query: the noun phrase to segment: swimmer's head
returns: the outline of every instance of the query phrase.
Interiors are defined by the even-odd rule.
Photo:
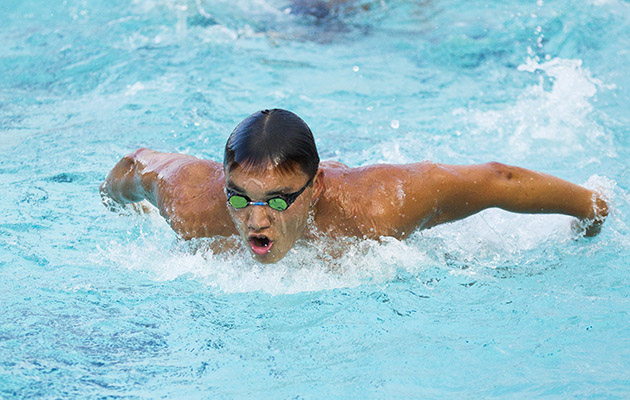
[[[293,172],[298,168],[308,176],[313,177],[317,171],[319,163],[319,157],[311,130],[303,120],[292,112],[280,109],[259,111],[249,116],[238,125],[231,134],[226,144],[224,156],[224,168],[226,173],[238,166],[246,170],[263,170],[270,166],[284,172]]]
[[[260,111],[250,116],[238,125],[228,139],[225,151],[224,166],[226,181],[226,195],[228,199],[228,211],[244,243],[254,258],[263,263],[275,262],[284,257],[303,234],[308,223],[308,217],[322,190],[319,168],[319,158],[311,131],[304,121],[289,111],[276,109]]]

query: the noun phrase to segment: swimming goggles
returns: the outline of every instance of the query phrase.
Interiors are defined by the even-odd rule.
[[[279,195],[271,198],[266,201],[252,201],[249,197],[236,193],[226,187],[227,202],[230,206],[236,209],[242,209],[250,205],[264,206],[268,206],[274,210],[279,211],[284,211],[303,193],[313,180],[312,176],[303,187],[296,192],[284,195]]]

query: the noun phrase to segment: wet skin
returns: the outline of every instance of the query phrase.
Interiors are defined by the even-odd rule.
[[[307,226],[308,216],[321,191],[321,181],[318,175],[312,184],[308,186],[285,211],[277,211],[266,205],[250,205],[241,209],[236,209],[228,205],[228,211],[243,243],[247,243],[252,256],[261,262],[266,263],[278,261],[291,249],[298,238],[302,237]],[[246,171],[239,167],[235,168],[226,175],[226,187],[238,194],[244,195],[253,201],[266,201],[274,196],[297,192],[308,182],[309,176],[299,170],[292,173],[282,173],[271,166],[267,166],[263,171]]]
[[[496,207],[518,213],[559,213],[577,217],[583,235],[592,236],[599,232],[608,212],[607,203],[599,194],[553,176],[498,163],[463,166],[437,164],[429,162],[401,165],[373,165],[354,169],[333,161],[322,162],[314,180],[289,208],[281,212],[267,206],[251,205],[239,211],[226,204],[225,186],[255,201],[265,201],[276,195],[297,192],[310,178],[300,170],[284,174],[270,165],[251,170],[244,170],[237,166],[225,176],[222,164],[185,155],[162,153],[147,149],[140,149],[120,159],[101,186],[101,194],[106,204],[116,203],[131,206],[145,199],[154,205],[182,238],[239,236],[254,258],[263,263],[275,262],[285,256],[299,238],[314,240],[314,231],[329,236],[352,236],[378,239],[384,235],[403,239],[414,231],[467,217],[489,207]]]

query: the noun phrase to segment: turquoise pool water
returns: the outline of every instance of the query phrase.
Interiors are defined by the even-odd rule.
[[[193,1],[175,0],[68,0],[61,2],[3,0],[0,4],[0,240],[0,398],[270,398],[287,399],[368,398],[627,398],[630,394],[630,230],[628,226],[630,178],[630,2],[617,0],[549,1],[347,1],[328,9],[280,0]],[[323,159],[336,159],[354,166],[373,163],[430,160],[449,163],[470,163],[497,160],[546,172],[605,192],[614,207],[601,235],[592,239],[577,238],[570,232],[570,219],[562,216],[523,216],[490,209],[469,219],[414,234],[407,241],[353,242],[342,258],[332,263],[319,257],[321,245],[300,244],[278,265],[257,265],[243,251],[228,257],[204,253],[202,243],[181,243],[160,217],[109,214],[101,205],[97,187],[119,157],[142,146],[220,160],[226,138],[237,123],[252,112],[269,106],[292,109],[312,127]]]

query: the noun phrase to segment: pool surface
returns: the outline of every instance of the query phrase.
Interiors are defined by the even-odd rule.
[[[0,334],[0,398],[198,399],[219,398],[311,399],[384,398],[629,398],[630,392],[630,2],[618,0],[498,1],[342,1],[334,3],[280,0],[116,0],[4,1],[0,3]],[[571,218],[557,215],[516,215],[491,208],[471,218],[413,234],[408,240],[348,241],[340,259],[328,260],[323,250],[338,243],[299,243],[279,264],[257,265],[244,250],[217,256],[205,251],[208,239],[182,243],[158,215],[115,214],[102,207],[97,187],[120,157],[142,146],[221,161],[226,138],[237,123],[257,109],[283,107],[300,115],[312,127],[322,159],[335,159],[353,166],[427,160],[460,164],[499,161],[549,173],[607,194],[613,209],[600,235],[587,240],[571,233]]]

